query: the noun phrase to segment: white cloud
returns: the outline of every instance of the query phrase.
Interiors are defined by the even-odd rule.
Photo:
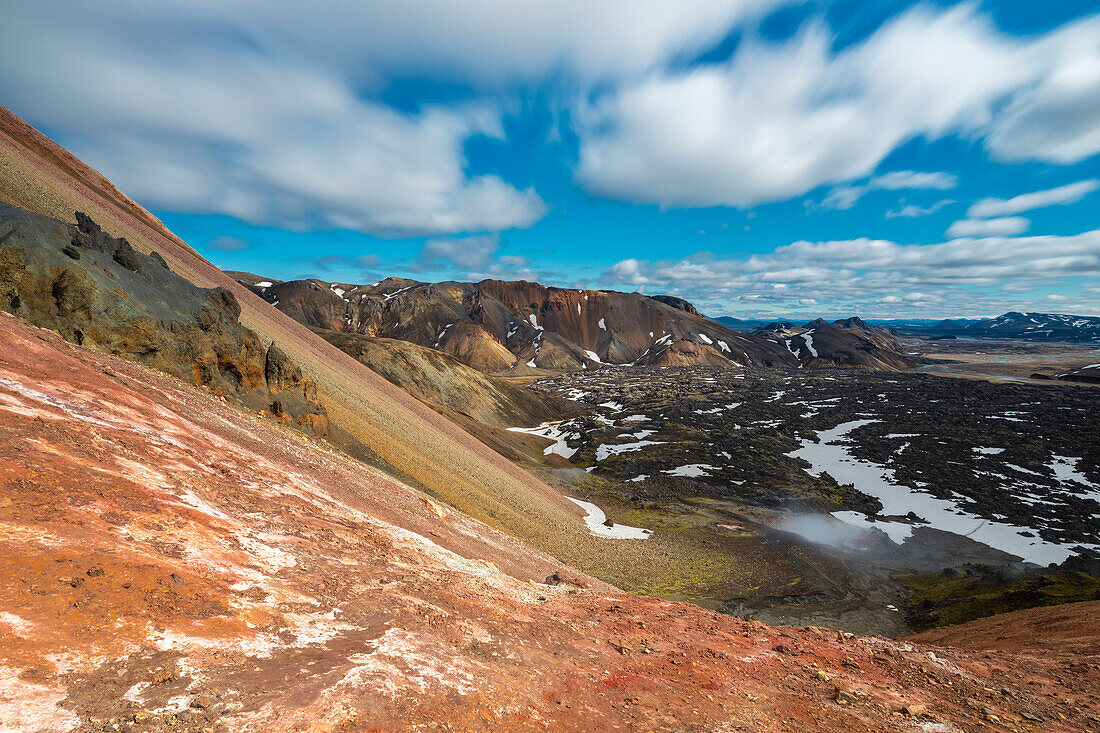
[[[870,187],[879,189],[890,190],[915,189],[930,189],[947,190],[953,188],[957,185],[957,176],[942,172],[895,171],[871,178]]]
[[[947,231],[947,236],[952,237],[998,236],[1010,236],[1019,234],[1026,231],[1030,226],[1030,221],[1023,217],[1004,217],[991,219],[967,219],[955,221]]]
[[[928,189],[947,190],[957,186],[957,177],[952,174],[941,172],[895,171],[873,177],[864,184],[857,184],[834,187],[820,204],[824,208],[845,210],[851,208],[867,191],[878,190]]]
[[[59,0],[40,0],[4,11],[13,38],[29,24],[66,33],[70,26],[95,32],[113,28],[115,40],[131,46],[145,46],[149,53],[171,55],[183,44],[243,44],[264,55],[308,59],[340,76],[353,75],[358,85],[379,88],[390,78],[429,75],[435,78],[498,85],[518,80],[535,81],[564,72],[589,81],[614,79],[646,72],[681,54],[693,54],[721,40],[737,22],[760,16],[791,0],[681,0],[675,4],[657,0],[558,0],[554,2],[532,2],[405,0],[399,3],[314,0],[308,3],[261,0],[160,0],[153,9],[143,0],[99,0],[92,7]]]
[[[1061,164],[1076,163],[1100,152],[1100,24],[1100,15],[1049,34],[1035,49],[1048,70],[1034,87],[1017,96],[994,124],[987,142],[990,150],[998,158],[1011,161],[1035,159]]]
[[[916,137],[937,138],[951,133],[992,134],[991,145],[1010,138],[1020,143],[1019,157],[1050,158],[1049,147],[1010,135],[1012,103],[1003,117],[997,117],[1005,99],[1019,101],[1079,65],[1092,69],[1087,39],[1100,37],[1096,19],[1081,21],[1045,38],[1024,39],[999,33],[971,4],[941,11],[919,6],[898,16],[859,44],[834,53],[830,34],[819,24],[777,45],[748,37],[728,63],[698,67],[686,72],[658,73],[600,96],[581,115],[581,143],[578,179],[593,191],[609,197],[668,206],[748,205],[791,198],[821,185],[867,177],[899,144]],[[1073,140],[1100,129],[1095,123],[1083,133],[1076,131],[1100,109],[1075,99],[1083,109],[1065,134]],[[1056,138],[1058,115],[1044,112],[1044,129]],[[1075,39],[1056,54],[1054,39]]]
[[[387,236],[494,230],[530,226],[547,211],[534,189],[519,190],[494,175],[467,175],[463,143],[472,135],[500,136],[500,111],[489,104],[473,103],[406,114],[359,96],[351,70],[331,69],[332,58],[304,54],[302,46],[276,44],[266,9],[239,26],[223,26],[222,11],[203,3],[158,10],[155,17],[146,6],[119,2],[111,5],[22,4],[6,14],[0,37],[0,84],[8,104],[46,129],[66,131],[65,143],[143,204],[188,213],[225,213],[252,223],[299,229],[348,228]],[[259,49],[226,36],[253,34],[267,42]],[[40,43],[42,27],[50,27],[51,44]]]
[[[1069,236],[1041,235],[1017,237],[994,236],[956,239],[931,245],[903,245],[885,240],[861,239],[818,242],[802,241],[779,247],[770,253],[728,260],[701,253],[687,258],[651,262],[633,259],[620,261],[606,270],[602,278],[606,286],[644,287],[649,292],[669,292],[690,298],[698,306],[714,312],[752,305],[753,309],[778,313],[784,310],[800,312],[798,300],[812,297],[837,312],[848,310],[872,315],[889,313],[888,304],[904,304],[906,313],[990,313],[1022,307],[1019,298],[1007,299],[1002,290],[1027,291],[1036,283],[1058,282],[1070,293],[1069,281],[1082,281],[1081,290],[1088,293],[1088,284],[1100,276],[1100,229]]]
[[[977,202],[970,207],[967,213],[970,218],[1006,216],[1053,205],[1076,203],[1100,187],[1100,180],[1090,179],[1047,190],[1024,194],[1008,199],[986,198]]]
[[[899,203],[899,208],[892,210],[888,210],[885,215],[886,218],[915,218],[930,215],[942,208],[955,202],[950,199],[943,199],[927,207],[922,207],[911,204],[906,205],[903,201]]]

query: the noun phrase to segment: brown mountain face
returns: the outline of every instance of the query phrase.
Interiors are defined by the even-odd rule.
[[[801,326],[778,322],[756,329],[752,333],[785,346],[798,361],[801,367],[856,367],[892,371],[909,368],[920,363],[907,355],[895,336],[889,329],[870,326],[857,316],[830,322],[820,318]]]
[[[558,418],[576,406],[530,390],[508,379],[487,374],[468,366],[448,354],[406,341],[317,329],[320,336],[403,389],[432,405],[465,415],[478,421],[500,428],[535,425]]]
[[[788,350],[768,340],[732,331],[700,315],[690,303],[669,296],[648,297],[637,293],[551,288],[536,283],[487,280],[476,283],[419,283],[392,277],[370,286],[312,280],[277,282],[238,272],[239,281],[295,319],[311,327],[399,339],[447,352],[469,366],[488,372],[542,373],[595,368],[602,364],[707,364],[771,366],[794,366],[798,362]]]

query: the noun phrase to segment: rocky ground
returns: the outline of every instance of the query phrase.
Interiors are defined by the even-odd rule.
[[[7,561],[0,568],[0,729],[26,731],[342,731],[436,729],[469,730],[804,730],[843,731],[1086,730],[1100,722],[1100,675],[1092,641],[1068,653],[1056,646],[988,652],[849,635],[815,628],[773,628],[688,605],[620,593],[309,439],[153,370],[65,343],[8,315],[0,315],[0,550]]]
[[[808,373],[786,370],[729,370],[692,367],[654,370],[606,370],[593,374],[573,374],[538,381],[537,389],[590,404],[597,412],[558,425],[573,463],[625,483],[638,501],[693,495],[732,498],[792,509],[877,511],[882,503],[851,485],[841,486],[828,475],[812,475],[805,461],[790,454],[822,432],[853,421],[864,423],[847,435],[852,455],[892,471],[896,484],[954,502],[960,509],[987,519],[1029,528],[1050,542],[1100,544],[1100,529],[1094,519],[1100,512],[1100,444],[1096,443],[1093,423],[1100,397],[1092,390],[1058,386],[1043,387],[943,379],[919,374],[836,370]],[[900,522],[920,523],[920,518],[893,517]]]

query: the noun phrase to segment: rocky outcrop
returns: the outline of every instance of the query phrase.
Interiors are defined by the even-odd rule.
[[[657,301],[696,316],[702,316],[702,314],[695,308],[693,304],[686,300],[675,296],[665,295],[651,295],[650,298]]]
[[[126,239],[109,236],[91,217],[77,211],[75,226],[0,203],[0,233],[6,233],[0,248],[0,307],[38,326],[54,330],[70,342],[134,360],[203,387],[253,409],[270,412],[278,418],[321,435],[327,434],[326,412],[318,400],[315,385],[276,345],[265,346],[258,336],[239,322],[241,308],[235,296],[224,288],[200,288],[172,272],[159,254],[144,255],[134,250]]]

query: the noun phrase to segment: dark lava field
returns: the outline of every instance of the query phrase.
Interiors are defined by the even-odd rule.
[[[844,370],[735,370],[705,367],[634,368],[610,368],[538,380],[534,388],[589,405],[593,411],[543,431],[559,441],[552,449],[597,476],[624,482],[624,502],[636,505],[695,497],[711,497],[797,512],[838,512],[842,518],[863,517],[970,534],[921,513],[930,496],[958,510],[960,526],[1005,527],[1070,553],[1100,544],[1100,443],[1096,422],[1100,391],[1072,386],[1009,384],[946,378],[910,372],[896,373]],[[831,471],[791,455],[840,425],[843,434],[832,440],[867,470],[876,470],[897,490],[887,517],[881,501],[861,486],[835,480]],[[910,512],[897,510],[915,496]]]

